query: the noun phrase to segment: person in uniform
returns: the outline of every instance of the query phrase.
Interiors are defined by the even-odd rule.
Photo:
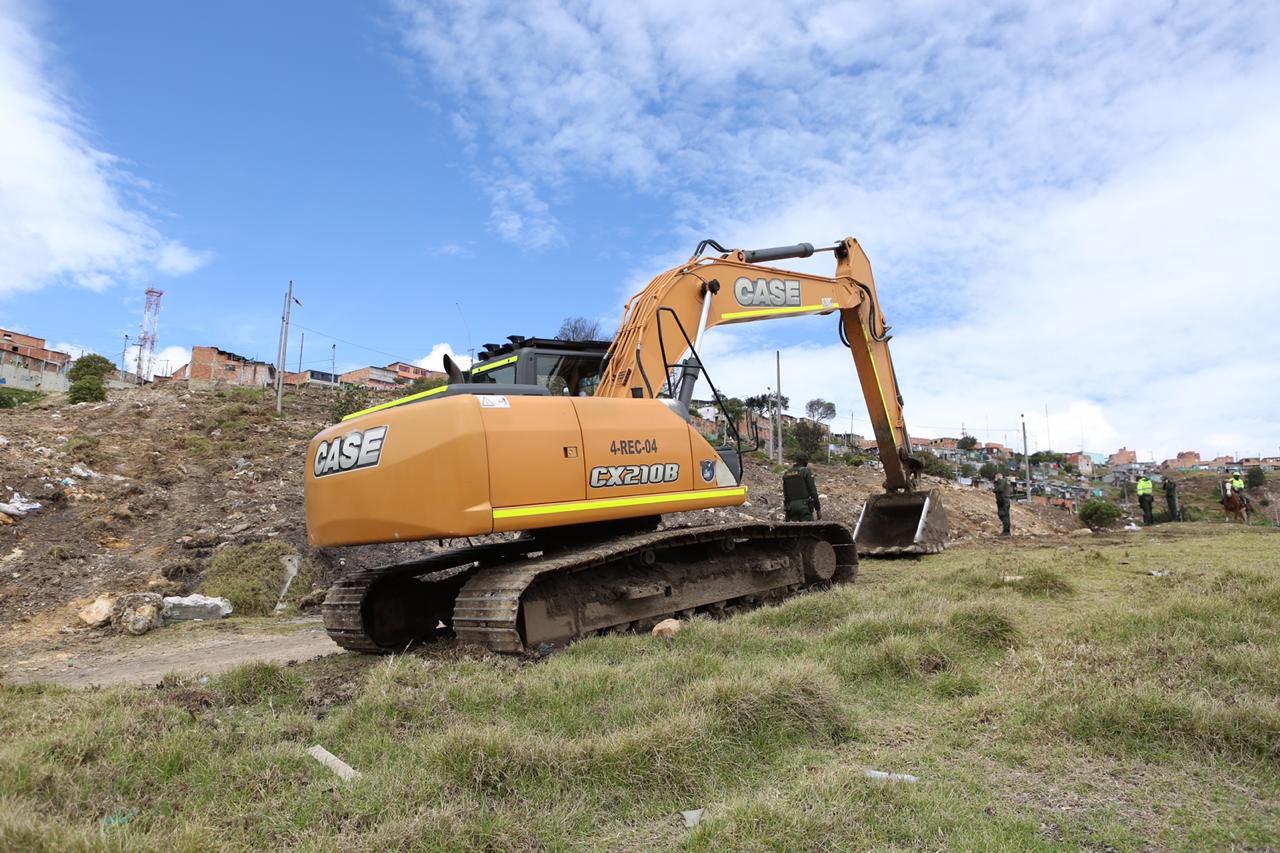
[[[1177,493],[1177,485],[1170,475],[1164,475],[1163,484],[1170,521],[1180,521],[1178,506]]]
[[[808,457],[804,454],[798,454],[795,458],[792,466],[783,476],[784,503],[787,521],[813,521],[816,515],[820,518],[820,509],[819,496],[812,472],[808,468]]]
[[[1143,516],[1144,524],[1149,525],[1154,524],[1153,507],[1153,485],[1148,476],[1144,474],[1139,477],[1137,484],[1136,491]]]
[[[993,488],[996,498],[998,516],[1002,524],[1001,537],[1011,536],[1011,523],[1009,489],[1009,485],[1002,472],[997,471],[994,478]]]
[[[1241,471],[1234,471],[1230,482],[1232,493],[1239,495],[1247,508],[1250,504],[1250,499],[1246,492],[1246,486]]]

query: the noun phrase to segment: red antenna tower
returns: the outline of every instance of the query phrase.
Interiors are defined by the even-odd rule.
[[[140,382],[148,378],[152,370],[157,339],[160,304],[163,291],[149,287],[145,292],[146,298],[138,345],[136,372]]]

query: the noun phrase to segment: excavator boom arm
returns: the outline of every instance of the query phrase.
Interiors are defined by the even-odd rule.
[[[870,264],[858,241],[850,236],[831,249],[836,257],[836,275],[827,277],[762,266],[760,262],[810,256],[815,251],[810,244],[761,250],[733,250],[720,257],[695,257],[682,266],[659,275],[627,303],[621,327],[611,346],[596,396],[653,397],[670,388],[679,369],[676,362],[692,345],[696,351],[706,330],[715,326],[789,317],[839,313],[843,340],[849,345],[884,467],[888,490],[910,491],[913,477],[907,463],[910,443],[903,416],[902,401],[888,346],[888,328],[879,307]]]

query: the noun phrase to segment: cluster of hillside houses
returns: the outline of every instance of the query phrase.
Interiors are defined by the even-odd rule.
[[[0,386],[55,392],[65,392],[70,385],[67,374],[74,359],[71,354],[49,348],[45,339],[0,328]],[[166,376],[155,376],[155,383],[182,383],[194,389],[234,386],[247,387],[274,387],[277,371],[274,365],[211,346],[197,346],[192,349],[191,361]],[[362,367],[339,374],[318,370],[284,371],[283,384],[292,387],[308,386],[335,387],[342,385],[359,385],[375,389],[393,389],[418,379],[446,379],[446,374],[404,362],[395,362],[389,365]],[[108,380],[110,384],[138,384],[137,374],[118,369]]]

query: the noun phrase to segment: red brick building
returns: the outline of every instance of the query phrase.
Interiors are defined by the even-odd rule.
[[[357,369],[341,374],[339,378],[342,384],[359,385],[373,389],[393,389],[399,387],[402,383],[398,374],[386,368],[372,366]]]
[[[435,379],[446,380],[448,375],[442,372],[434,371],[413,364],[402,362],[396,362],[385,366],[385,370],[395,373],[396,377],[402,381],[409,382],[419,379]]]
[[[196,346],[192,350],[191,362],[179,368],[171,374],[170,381],[175,382],[185,381],[191,389],[206,389],[229,386],[266,387],[274,384],[275,368],[271,365],[213,347]]]
[[[1107,461],[1107,465],[1111,467],[1119,465],[1137,465],[1137,456],[1136,451],[1127,449],[1123,447],[1116,452],[1110,455]]]
[[[8,330],[0,329],[0,384],[11,387],[57,391],[65,391],[69,384],[66,375],[72,360],[70,354],[47,348],[45,339]]]

